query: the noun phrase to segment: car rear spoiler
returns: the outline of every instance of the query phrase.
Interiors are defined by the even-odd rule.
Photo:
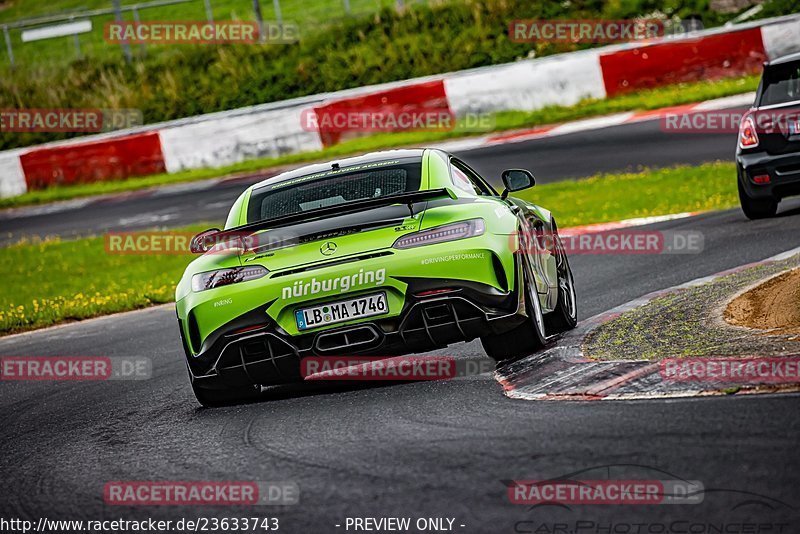
[[[405,204],[411,207],[414,203],[442,198],[456,199],[457,195],[449,188],[436,189],[412,192],[344,203],[289,215],[255,222],[221,231],[209,237],[219,241],[228,237],[248,235],[261,230],[284,227],[300,222],[323,219],[345,214],[358,212],[385,206],[400,204]]]

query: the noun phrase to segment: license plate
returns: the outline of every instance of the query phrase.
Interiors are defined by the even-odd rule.
[[[388,313],[388,307],[385,293],[377,293],[347,300],[325,304],[313,307],[299,309],[295,311],[296,322],[299,330],[303,330],[346,321]]]

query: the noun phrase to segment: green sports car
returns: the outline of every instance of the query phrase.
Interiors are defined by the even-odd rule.
[[[223,230],[211,229],[193,238],[192,251],[203,254],[188,266],[176,289],[177,316],[193,389],[201,404],[210,406],[254,398],[263,386],[301,381],[300,362],[303,357],[358,355],[392,356],[427,351],[479,337],[488,355],[499,361],[529,354],[544,346],[547,337],[576,326],[577,316],[573,276],[552,215],[546,209],[508,195],[534,185],[534,178],[527,170],[513,169],[502,172],[505,189],[501,194],[460,159],[437,149],[416,149],[379,152],[293,170],[252,185],[234,203]]]

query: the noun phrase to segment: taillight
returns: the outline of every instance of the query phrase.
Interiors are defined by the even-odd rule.
[[[240,267],[230,268],[195,274],[192,278],[192,287],[193,291],[198,292],[219,287],[233,284],[257,279],[266,275],[269,271],[265,268],[261,266],[252,266],[250,267]]]
[[[747,115],[741,121],[739,133],[739,144],[740,148],[744,149],[756,147],[759,143],[759,141],[754,121],[751,115]]]
[[[472,219],[433,228],[428,230],[411,233],[397,239],[392,247],[399,249],[406,249],[426,245],[436,244],[444,242],[457,240],[482,235],[485,230],[485,225],[483,219]]]

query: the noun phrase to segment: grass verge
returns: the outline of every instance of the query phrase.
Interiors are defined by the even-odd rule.
[[[600,175],[584,179],[564,181],[544,185],[522,192],[519,196],[552,210],[561,228],[593,223],[676,213],[714,210],[731,208],[738,205],[735,177],[736,173],[734,163],[716,162],[693,167],[685,166],[634,173]]]
[[[53,240],[19,244],[0,250],[3,261],[6,288],[0,295],[0,334],[29,330],[63,322],[141,308],[172,301],[174,293],[174,285],[192,257],[171,255],[114,255],[106,253],[103,236],[69,241]],[[561,228],[570,226],[628,218],[681,212],[730,208],[737,204],[734,165],[727,163],[713,163],[694,167],[682,167],[632,174],[603,175],[581,180],[567,181],[538,186],[526,192],[523,196],[554,211]],[[180,230],[194,232],[209,227],[202,224]]]
[[[33,191],[14,197],[0,198],[0,208],[37,204],[103,194],[124,192],[177,183],[208,179],[240,172],[256,172],[283,165],[320,160],[388,148],[421,145],[469,135],[461,130],[452,131],[419,131],[376,135],[350,140],[324,150],[271,158],[256,159],[217,169],[195,169],[172,174],[163,174],[111,182],[98,182]],[[521,128],[538,126],[632,110],[650,110],[702,101],[754,91],[758,83],[757,75],[716,81],[667,86],[602,100],[588,99],[569,107],[555,106],[527,112],[519,111],[498,113],[494,117],[492,131],[504,131]]]
[[[3,259],[6,287],[0,296],[0,333],[4,334],[48,326],[53,324],[142,308],[174,300],[174,288],[184,268],[194,258],[186,255],[115,255],[106,253],[104,239],[100,236],[67,241],[56,239],[17,244],[3,249],[0,253]],[[204,225],[192,226],[186,230],[199,231],[209,226]]]

